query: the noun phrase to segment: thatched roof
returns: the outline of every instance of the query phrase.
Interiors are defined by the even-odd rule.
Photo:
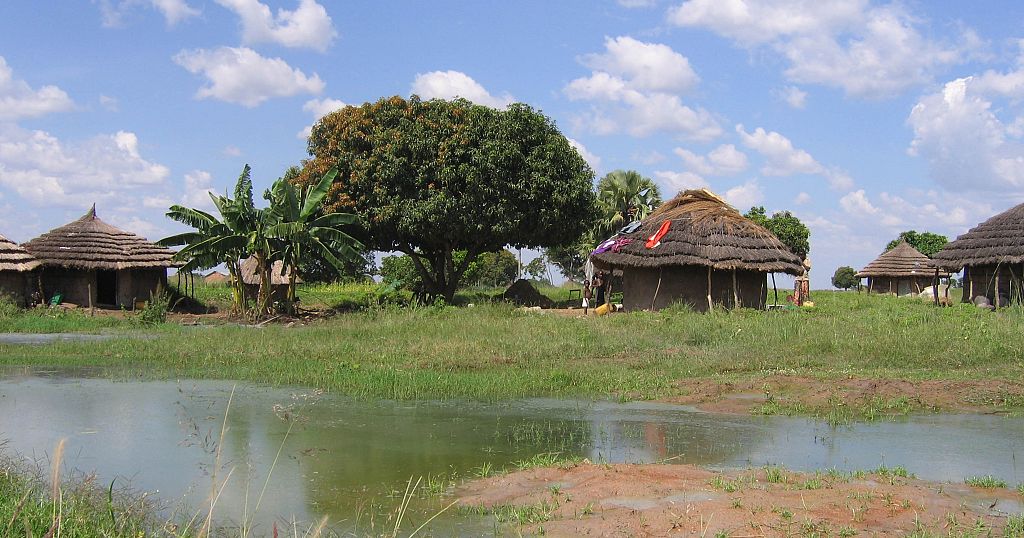
[[[981,223],[945,246],[933,259],[945,268],[953,270],[958,270],[965,266],[996,264],[1024,264],[1024,204],[1020,204]]]
[[[34,258],[22,247],[11,241],[2,235],[0,235],[0,271],[30,271],[36,268],[40,263]]]
[[[870,277],[915,277],[922,276],[933,277],[936,266],[933,261],[905,241],[901,241],[898,245],[889,250],[870,263],[855,275],[859,278]],[[950,276],[944,271],[940,271],[940,277]]]
[[[249,285],[260,285],[260,278],[257,272],[257,263],[255,258],[250,257],[243,260],[240,265],[240,275],[244,284]],[[279,260],[274,262],[271,268],[271,285],[287,285],[289,282],[290,270],[285,270],[282,275],[283,262]],[[295,282],[302,282],[301,278],[297,277]]]
[[[229,276],[223,273],[217,271],[213,271],[203,277],[203,281],[208,284],[219,284],[226,283],[230,280]]]
[[[44,266],[56,266],[72,268],[110,270],[145,268],[164,268],[174,266],[172,259],[175,252],[148,241],[144,238],[109,225],[96,217],[95,204],[82,218],[54,229],[24,244],[24,248]]]
[[[655,210],[636,231],[618,237],[632,239],[630,243],[621,246],[617,252],[609,251],[590,255],[594,265],[600,268],[685,266],[689,265],[706,266],[723,270],[736,269],[769,272],[783,272],[798,276],[804,272],[800,259],[769,231],[746,218],[714,193],[702,189],[684,191]],[[646,239],[656,233],[665,221],[671,221],[670,227],[658,246],[648,249],[645,245]]]

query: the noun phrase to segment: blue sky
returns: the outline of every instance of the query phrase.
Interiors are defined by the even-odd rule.
[[[207,190],[225,191],[248,162],[260,189],[307,155],[302,133],[322,114],[344,104],[357,104],[390,95],[462,96],[493,107],[523,101],[551,116],[600,176],[617,168],[635,169],[656,180],[668,197],[683,188],[710,187],[743,211],[752,205],[791,210],[812,227],[813,286],[826,288],[837,265],[864,266],[901,230],[935,231],[952,237],[1024,199],[1024,5],[1017,2],[872,2],[864,0],[656,0],[461,2],[281,0],[103,0],[46,3],[6,0],[0,8],[0,233],[21,242],[81,215],[95,201],[102,219],[155,239],[178,230],[162,216],[169,203],[208,206]]]

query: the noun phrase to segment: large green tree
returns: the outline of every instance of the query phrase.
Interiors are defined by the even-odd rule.
[[[407,100],[398,96],[334,111],[315,123],[307,145],[312,158],[307,161],[298,182],[310,184],[335,165],[340,171],[328,195],[328,210],[357,213],[367,227],[369,246],[375,250],[400,252],[408,255],[423,281],[426,300],[441,298],[451,301],[466,269],[481,254],[506,247],[548,247],[572,242],[593,225],[593,172],[548,117],[523,104],[513,104],[501,111],[462,100],[422,100],[415,96]],[[453,253],[465,250],[465,257],[457,262]]]
[[[614,170],[600,179],[597,186],[597,197],[599,217],[595,231],[598,241],[610,235],[626,224],[635,220],[643,220],[661,204],[660,192],[656,184],[650,179],[634,171]]]
[[[763,206],[757,206],[750,209],[744,216],[772,232],[784,244],[795,254],[802,259],[806,257],[809,252],[809,241],[810,229],[789,211],[783,211],[775,212],[769,219]]]
[[[860,283],[860,279],[856,277],[856,272],[852,267],[846,266],[840,266],[835,272],[831,280],[833,287],[841,289],[847,289],[847,290],[856,286]]]
[[[896,239],[889,242],[885,248],[886,252],[898,245],[901,241],[905,241],[926,256],[931,257],[945,246],[949,241],[946,236],[929,232],[918,232],[914,230],[901,232]]]

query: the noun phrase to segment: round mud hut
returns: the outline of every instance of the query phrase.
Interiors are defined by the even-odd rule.
[[[700,311],[707,311],[715,305],[730,307],[762,308],[766,305],[768,273],[780,272],[798,276],[805,272],[800,259],[769,231],[746,218],[714,193],[702,189],[684,191],[659,207],[637,227],[632,224],[598,246],[590,257],[595,268],[622,274],[623,307],[627,310],[659,310],[675,303],[684,303]]]
[[[932,285],[936,277],[935,271],[936,267],[934,262],[905,241],[901,241],[898,245],[887,251],[856,273],[856,278],[867,278],[867,292],[884,293],[903,296],[920,294],[925,288]],[[945,278],[949,276],[948,272],[940,271],[938,278]]]
[[[97,306],[133,308],[138,302],[148,300],[154,292],[167,286],[167,268],[176,265],[172,260],[174,252],[127,231],[121,230],[104,222],[96,216],[95,204],[84,216],[77,220],[52,230],[24,244],[25,250],[39,261],[39,286],[47,301],[60,294],[63,302],[84,306]]]
[[[944,268],[953,271],[964,270],[963,281],[963,302],[974,302],[977,297],[985,296],[995,307],[1004,306],[1012,302],[1021,302],[1024,295],[1024,211],[1024,204],[1020,204],[983,222],[949,243],[933,257],[934,261]]]
[[[39,262],[28,253],[25,249],[0,234],[0,294],[13,301],[20,306],[26,305],[32,293],[32,279],[33,271],[39,266]]]

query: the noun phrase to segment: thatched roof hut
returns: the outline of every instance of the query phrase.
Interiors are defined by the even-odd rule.
[[[0,271],[9,271],[20,272],[31,271],[40,265],[39,261],[37,260],[22,247],[0,234]]]
[[[40,262],[41,279],[46,296],[61,294],[65,301],[82,305],[95,304],[122,306],[133,306],[139,301],[146,300],[162,285],[166,285],[166,269],[175,265],[173,251],[155,244],[135,234],[119,229],[97,218],[95,204],[87,213],[77,220],[54,229],[24,244],[25,250]]]
[[[868,279],[867,291],[903,295],[918,294],[925,288],[932,284],[936,277],[935,273],[936,265],[933,261],[905,241],[901,241],[898,245],[887,251],[863,268],[856,276]],[[948,272],[940,271],[938,276],[943,279],[949,276]]]
[[[230,280],[229,275],[222,273],[218,271],[214,271],[202,277],[205,284],[210,285],[216,285],[227,284]]]
[[[0,294],[20,305],[24,305],[31,294],[32,282],[32,271],[39,266],[39,262],[34,258],[22,247],[0,234]]]
[[[955,271],[964,268],[964,301],[969,302],[980,296],[984,296],[997,306],[1005,305],[1011,300],[1020,301],[1024,276],[1024,204],[1020,204],[981,223],[955,239],[934,256],[936,263],[947,269]]]
[[[805,272],[800,259],[769,231],[746,218],[714,193],[703,189],[684,191],[658,208],[632,232],[620,234],[600,246],[590,257],[596,268],[623,272],[624,306],[628,309],[659,309],[681,300],[702,311],[714,303],[730,306],[764,307],[767,286],[766,274],[777,272],[799,275]]]

